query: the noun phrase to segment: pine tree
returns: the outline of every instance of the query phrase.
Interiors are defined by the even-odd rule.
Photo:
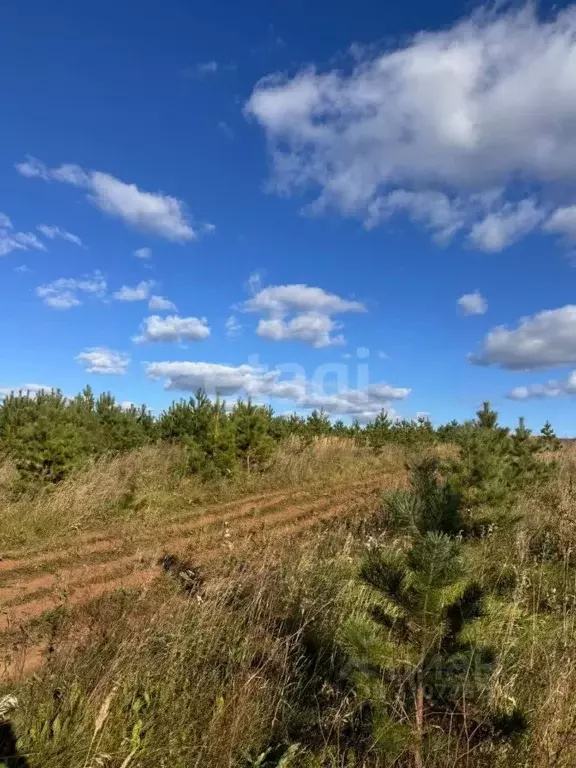
[[[318,410],[314,409],[306,420],[306,435],[308,439],[312,439],[318,437],[330,434],[331,430],[331,425],[329,415],[322,409]]]
[[[557,437],[550,421],[546,421],[540,432],[540,439],[543,446],[543,450],[555,452],[561,449],[561,442]]]
[[[430,531],[416,537],[408,551],[371,551],[361,569],[360,578],[369,588],[374,601],[368,613],[350,622],[346,629],[344,640],[349,655],[351,674],[360,701],[369,704],[372,713],[373,739],[391,765],[408,750],[412,751],[414,767],[424,768],[427,752],[437,746],[444,733],[466,727],[483,739],[489,739],[510,730],[510,723],[516,723],[519,731],[525,727],[525,719],[516,711],[507,719],[491,711],[487,691],[496,658],[491,648],[470,640],[465,631],[482,616],[484,596],[481,588],[470,579],[461,544],[442,533]]]
[[[199,390],[196,394],[195,399],[191,398],[190,403],[192,412],[191,427],[191,433],[184,440],[188,452],[190,472],[199,473],[208,478],[230,474],[236,469],[236,451],[234,429],[223,402],[217,399],[213,403],[203,390]]]
[[[532,436],[531,430],[526,427],[524,418],[520,416],[518,425],[510,440],[510,468],[511,482],[516,492],[527,488],[537,482],[543,481],[549,474],[550,466],[544,462],[538,460],[537,456],[542,448],[542,444]]]
[[[344,422],[342,419],[338,419],[333,423],[332,428],[332,432],[335,436],[342,437],[348,437],[350,433],[350,429]]]
[[[393,422],[389,417],[386,410],[382,409],[380,413],[376,416],[374,420],[367,425],[365,429],[365,436],[369,446],[377,453],[381,451],[384,445],[390,443],[393,438],[393,435],[391,430]]]
[[[274,443],[270,433],[272,416],[271,410],[263,406],[255,406],[250,399],[246,401],[238,400],[233,409],[230,416],[234,433],[234,439],[236,450],[236,455],[240,463],[249,471],[263,467],[270,457],[274,447]]]
[[[477,411],[477,424],[481,429],[492,430],[496,430],[498,427],[498,413],[491,409],[489,401],[484,401],[481,409]]]
[[[440,481],[438,460],[432,457],[426,457],[412,466],[410,478],[410,489],[393,492],[384,496],[384,507],[387,514],[389,527],[394,531],[414,535],[435,531],[455,535],[465,530],[466,526],[460,511],[461,500],[459,495],[449,484]]]
[[[61,392],[56,390],[49,392],[40,392],[34,398],[28,394],[13,395],[3,406],[3,440],[6,446],[6,452],[13,460],[24,485],[40,482],[56,483],[63,479],[69,472],[80,466],[90,453],[91,441],[90,433],[86,426],[78,423],[72,418],[73,413]]]
[[[514,485],[511,481],[510,465],[511,461],[509,430],[498,425],[498,415],[486,401],[477,413],[477,420],[462,429],[458,436],[460,452],[456,458],[446,462],[443,471],[449,483],[459,495],[471,529],[476,527],[479,532],[492,522],[503,522],[516,497]]]

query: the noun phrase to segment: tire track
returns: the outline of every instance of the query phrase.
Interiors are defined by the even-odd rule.
[[[246,519],[242,510],[236,510],[234,518],[237,524],[227,528],[231,538],[216,540],[209,537],[209,532],[197,527],[193,529],[194,535],[171,537],[159,540],[152,545],[121,557],[95,565],[90,564],[68,569],[55,574],[45,574],[25,582],[3,587],[0,591],[1,608],[4,614],[0,616],[0,631],[5,631],[17,625],[27,622],[60,605],[77,605],[85,600],[77,595],[89,594],[90,587],[96,588],[99,595],[130,584],[141,573],[159,574],[158,559],[166,552],[193,555],[198,564],[207,564],[222,556],[223,551],[233,554],[236,542],[243,543],[252,535],[263,534],[276,539],[277,531],[306,529],[323,520],[339,515],[348,510],[357,493],[351,492],[336,503],[329,498],[320,499],[304,505],[295,505]],[[221,515],[202,518],[207,527],[221,521]],[[121,575],[125,568],[129,573]]]
[[[22,560],[10,560],[7,576],[20,577],[20,582],[0,588],[0,631],[13,636],[16,629],[26,634],[26,624],[41,617],[45,612],[60,606],[79,607],[119,589],[136,589],[144,592],[162,573],[157,561],[161,555],[172,552],[187,556],[200,565],[208,566],[226,556],[250,557],[249,545],[253,542],[272,543],[281,537],[298,538],[317,525],[354,510],[360,502],[365,502],[379,489],[397,484],[398,476],[388,477],[380,475],[378,480],[364,480],[333,487],[314,500],[309,499],[313,491],[268,494],[218,506],[202,514],[195,514],[174,522],[162,531],[171,535],[151,543],[150,533],[133,542],[144,546],[135,551],[101,563],[65,568],[53,574],[40,574],[22,583],[22,568],[13,567]],[[15,680],[33,672],[44,663],[47,641],[26,643],[4,664],[6,680]],[[302,503],[274,509],[288,499],[303,499]],[[109,542],[101,538],[87,554],[99,551],[98,546]],[[230,534],[217,536],[219,523]],[[38,558],[43,558],[52,553],[41,553]],[[245,516],[253,511],[255,516]]]
[[[120,537],[110,538],[110,532],[90,534],[86,537],[80,537],[69,547],[63,550],[37,553],[30,557],[18,553],[18,557],[5,555],[0,561],[0,576],[4,580],[4,574],[30,573],[35,570],[43,570],[52,566],[64,566],[67,560],[89,556],[93,554],[111,552],[119,548],[123,541],[134,543],[145,541],[151,537],[151,530],[139,536],[129,535],[122,536],[119,530]],[[224,516],[229,509],[232,516],[244,515],[257,508],[258,502],[265,502],[265,506],[281,502],[290,496],[289,492],[278,493],[259,496],[215,506],[210,512],[199,510],[194,514],[179,518],[167,518],[172,521],[171,525],[163,526],[162,530],[184,530],[192,524],[204,525],[208,521]],[[297,495],[305,495],[304,491]]]

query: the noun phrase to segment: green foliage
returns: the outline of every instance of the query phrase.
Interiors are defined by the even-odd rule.
[[[532,486],[544,480],[553,466],[539,461],[537,457],[543,447],[540,441],[532,437],[531,431],[525,427],[524,417],[520,417],[518,425],[510,440],[510,481],[516,490]]]
[[[40,392],[33,398],[28,393],[10,394],[4,400],[0,408],[0,453],[13,460],[25,485],[44,481],[52,483],[58,482],[75,469],[81,466],[91,457],[128,450],[144,444],[153,438],[155,426],[151,416],[144,407],[125,410],[107,393],[95,398],[90,388],[86,387],[82,393],[71,400],[64,397],[59,390]]]
[[[191,473],[198,473],[208,477],[230,474],[235,470],[235,448],[233,427],[226,412],[224,403],[218,399],[211,401],[204,391],[199,390],[188,402],[188,432],[182,436],[182,440],[187,448],[189,468]]]
[[[392,530],[408,533],[412,535],[435,531],[456,535],[464,529],[465,525],[460,513],[460,497],[449,484],[440,481],[438,460],[432,457],[427,457],[414,464],[412,468],[409,490],[392,492],[384,498],[384,506],[388,516],[388,523]]]
[[[462,508],[471,526],[479,528],[506,521],[519,491],[535,487],[549,476],[554,467],[539,460],[538,455],[542,448],[541,442],[533,437],[521,417],[517,429],[511,434],[508,429],[499,426],[497,414],[486,401],[477,414],[477,420],[459,425],[451,424],[446,428],[451,440],[459,446],[460,452],[456,458],[445,463],[443,470],[448,482],[461,499]]]
[[[373,549],[366,557],[360,569],[360,579],[369,589],[371,607],[348,623],[344,638],[351,665],[350,675],[360,701],[368,705],[371,713],[373,738],[386,765],[391,765],[411,751],[414,766],[425,766],[425,757],[440,749],[448,733],[467,741],[472,730],[478,743],[515,736],[527,728],[525,717],[517,709],[506,715],[493,709],[490,697],[490,681],[496,667],[496,653],[485,639],[493,637],[491,621],[483,619],[499,604],[500,615],[510,615],[502,599],[506,586],[498,582],[499,598],[491,598],[474,575],[472,560],[467,556],[460,538],[454,538],[465,526],[461,513],[462,500],[449,481],[440,481],[437,461],[426,458],[413,465],[409,490],[389,495],[385,500],[389,528],[410,538],[408,548],[389,547]],[[499,429],[494,414],[485,406],[475,428],[485,434],[505,436]],[[524,452],[527,437],[521,425],[516,440],[523,447],[511,455],[527,463]],[[490,571],[484,575],[489,582]]]
[[[310,439],[330,434],[331,430],[331,424],[329,416],[323,409],[318,410],[314,409],[306,420],[306,436]]]
[[[522,423],[513,435],[497,425],[497,414],[485,403],[476,420],[459,425],[455,422],[435,430],[427,418],[393,421],[385,409],[363,428],[357,420],[347,425],[342,419],[332,423],[328,414],[322,410],[314,410],[306,417],[296,414],[276,416],[270,407],[239,400],[230,408],[219,398],[212,400],[202,389],[191,397],[173,403],[156,418],[146,407],[119,404],[109,392],[95,396],[89,386],[79,394],[69,399],[57,390],[40,392],[34,396],[25,392],[8,395],[0,404],[0,456],[11,458],[20,475],[19,489],[30,488],[42,483],[53,484],[100,456],[125,452],[159,440],[186,445],[189,472],[209,479],[234,475],[241,471],[250,473],[263,471],[268,465],[277,445],[288,438],[297,437],[304,447],[319,437],[332,436],[350,439],[379,453],[388,445],[399,445],[414,451],[426,449],[440,440],[453,442],[460,446],[461,456],[446,469],[453,493],[460,496],[471,511],[487,508],[507,509],[517,488],[528,483],[536,483],[544,479],[549,468],[537,459],[539,448],[555,449],[557,440],[549,424],[545,425],[540,439],[534,439]],[[411,496],[397,496],[397,514],[410,514]]]
[[[236,456],[241,465],[249,471],[263,467],[271,456],[274,446],[274,441],[271,432],[273,414],[272,409],[266,407],[254,405],[250,400],[246,401],[238,400],[231,413],[230,418],[233,427]]]
[[[540,440],[543,446],[543,450],[552,451],[558,451],[561,447],[561,442],[557,437],[553,428],[550,422],[546,421],[540,432]]]
[[[426,750],[426,738],[433,728],[451,717],[455,728],[462,722],[464,705],[463,688],[466,680],[466,703],[468,722],[483,722],[487,715],[486,678],[491,673],[493,655],[485,649],[460,641],[459,636],[466,622],[472,620],[480,610],[481,596],[472,588],[460,543],[443,533],[431,531],[417,536],[407,552],[373,551],[366,559],[361,570],[361,580],[371,588],[375,600],[368,614],[350,623],[345,636],[359,696],[369,702],[374,715],[375,736],[384,754],[391,763],[410,744],[415,752],[415,761],[421,760]]]
[[[364,428],[361,438],[376,452],[380,452],[385,445],[390,444],[401,445],[410,448],[418,447],[423,448],[433,445],[437,440],[436,433],[429,419],[423,415],[414,420],[403,419],[395,421],[391,420],[387,412],[383,409],[379,415]]]

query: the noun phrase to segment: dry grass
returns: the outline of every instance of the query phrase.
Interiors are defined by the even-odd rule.
[[[307,445],[296,439],[289,440],[277,450],[265,471],[260,473],[242,473],[215,482],[207,483],[187,474],[185,452],[181,446],[160,445],[148,447],[110,459],[103,459],[54,487],[32,495],[15,498],[12,491],[14,472],[8,463],[0,466],[0,546],[3,550],[33,545],[61,546],[62,539],[106,525],[136,525],[140,528],[153,528],[166,519],[195,508],[239,498],[245,495],[282,489],[324,489],[350,481],[376,476],[380,472],[402,473],[405,461],[404,452],[399,448],[392,448],[378,455],[357,446],[350,440],[328,437]]]
[[[75,616],[61,617],[52,626],[54,651],[41,672],[19,686],[21,706],[13,722],[17,732],[23,734],[22,751],[43,768],[74,766],[122,765],[187,767],[253,765],[270,745],[288,738],[302,698],[319,694],[313,673],[303,675],[307,638],[334,635],[351,597],[349,586],[353,576],[350,538],[343,529],[329,540],[320,535],[293,545],[288,557],[284,546],[265,544],[253,548],[249,560],[230,559],[213,570],[200,595],[185,596],[176,578],[167,575],[142,594],[119,593],[82,609]],[[82,646],[72,651],[80,637]],[[55,685],[59,696],[51,697]]]
[[[71,611],[56,612],[28,631],[50,637],[52,650],[43,669],[15,688],[21,703],[12,721],[32,768],[164,768],[265,768],[387,768],[388,764],[374,752],[360,759],[350,736],[356,703],[331,674],[337,668],[340,630],[366,597],[357,584],[358,561],[369,540],[362,526],[335,524],[305,538],[275,541],[265,537],[248,540],[213,562],[204,572],[206,580],[199,593],[186,594],[177,573],[164,575],[144,590],[122,591]],[[493,705],[505,713],[517,705],[526,713],[531,727],[524,739],[512,746],[497,744],[480,749],[454,742],[454,747],[431,755],[425,768],[574,768],[576,757],[576,448],[561,453],[559,472],[545,487],[519,500],[517,512],[523,519],[512,529],[491,532],[473,551],[479,575],[515,572],[516,586],[512,597],[491,616],[487,636],[498,653],[497,671],[489,684]],[[96,466],[44,498],[51,506],[51,523],[41,521],[41,501],[33,499],[34,526],[20,525],[25,541],[64,534],[73,525],[89,529],[119,517],[153,527],[168,511],[246,494],[295,487],[313,492],[391,471],[403,482],[405,457],[397,451],[377,457],[333,438],[309,448],[290,444],[277,455],[267,473],[203,487],[179,470],[179,455],[152,449]],[[357,511],[366,516],[376,505],[368,495]],[[293,746],[291,762],[269,749]],[[134,506],[122,506],[122,495],[133,488]],[[394,762],[394,768],[411,766],[408,753]],[[12,512],[26,510],[21,501],[8,503]]]

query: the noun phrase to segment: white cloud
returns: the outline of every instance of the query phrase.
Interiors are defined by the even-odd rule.
[[[238,336],[242,329],[242,327],[235,316],[231,315],[226,321],[225,325],[227,336],[232,337]]]
[[[134,250],[134,254],[137,258],[145,260],[152,258],[152,250],[148,247],[144,247]]]
[[[271,286],[260,290],[251,298],[244,303],[245,310],[251,312],[268,312],[272,314],[282,315],[288,312],[316,312],[328,314],[350,312],[365,312],[365,307],[360,302],[347,300],[316,287],[312,287],[302,284]]]
[[[76,360],[83,365],[87,373],[105,374],[122,375],[126,373],[131,361],[130,355],[122,352],[115,351],[105,347],[93,347],[87,349],[76,357]]]
[[[158,362],[147,365],[147,376],[152,379],[165,379],[165,388],[172,391],[196,391],[199,387],[212,394],[217,393],[224,396],[243,395],[262,399],[269,397],[294,401],[295,407],[305,409],[322,408],[333,415],[349,415],[365,420],[373,418],[383,409],[389,409],[391,402],[404,399],[410,394],[411,389],[392,387],[383,383],[372,385],[359,389],[345,389],[335,394],[317,392],[311,384],[302,378],[283,379],[280,369],[269,370],[249,365],[233,366],[201,362]]]
[[[301,380],[287,381],[280,381],[281,371],[266,372],[251,365],[231,366],[200,362],[161,362],[148,364],[147,375],[152,379],[166,379],[166,389],[178,391],[194,391],[201,387],[211,394],[216,392],[226,395],[238,393],[244,393],[251,396],[270,396],[296,399],[304,394],[304,385]]]
[[[525,199],[516,204],[505,203],[499,211],[491,212],[483,219],[472,226],[469,236],[470,243],[480,250],[491,252],[500,252],[536,228],[542,221],[545,215],[543,210],[538,207],[533,199]]]
[[[376,54],[374,48],[364,50],[351,69],[320,71],[310,66],[291,77],[276,74],[258,82],[244,110],[265,129],[272,157],[274,189],[283,194],[311,189],[317,191],[316,210],[332,207],[373,224],[401,209],[443,238],[464,226],[472,228],[471,243],[477,247],[498,251],[539,224],[543,213],[557,193],[567,195],[576,178],[576,10],[573,5],[541,20],[533,3],[524,8],[501,12],[481,10],[449,28],[434,32],[421,32],[392,50]],[[500,187],[503,192],[502,208],[492,216],[482,216],[477,195]],[[517,201],[518,179],[537,192],[539,201]],[[553,216],[548,228],[563,227],[562,216]]]
[[[497,327],[490,331],[483,341],[479,353],[469,356],[472,362],[479,365],[493,365],[512,370],[526,370],[558,366],[576,363],[576,305],[567,305],[558,309],[542,311],[533,316],[522,318],[517,328],[511,329],[504,326]]]
[[[570,240],[576,239],[576,204],[571,206],[561,207],[555,210],[548,220],[544,223],[544,229],[549,232],[562,235]]]
[[[384,384],[377,384],[361,389],[347,389],[334,394],[307,394],[298,401],[298,406],[305,408],[322,408],[332,414],[348,415],[357,417],[362,421],[367,421],[378,415],[382,409],[388,410],[391,402],[404,399],[410,394],[411,389],[394,387]]]
[[[171,301],[162,296],[156,295],[151,295],[148,305],[149,310],[154,311],[177,311],[176,305]]]
[[[343,345],[345,341],[343,334],[332,335],[333,331],[342,328],[342,324],[333,320],[327,315],[316,312],[306,312],[297,315],[290,320],[286,320],[280,317],[274,317],[260,320],[256,331],[258,336],[275,341],[297,340],[309,344],[315,348],[321,348],[331,346]]]
[[[59,167],[48,171],[50,179],[80,187],[89,187],[91,183],[90,174],[76,164],[64,164]]]
[[[436,240],[441,243],[448,241],[454,233],[463,227],[466,221],[466,216],[462,206],[458,200],[451,200],[446,194],[436,191],[425,191],[415,192],[402,189],[397,189],[387,195],[377,197],[368,206],[365,222],[367,228],[372,228],[400,211],[404,211],[416,222],[421,223],[433,232]]]
[[[486,313],[488,305],[487,304],[487,300],[477,291],[472,293],[463,295],[457,300],[457,304],[463,315],[482,315]]]
[[[550,380],[543,384],[536,384],[525,386],[519,386],[512,389],[507,395],[508,399],[516,400],[537,399],[552,398],[564,395],[576,395],[576,371],[572,371],[566,379],[560,381],[554,380]]]
[[[256,312],[267,316],[259,320],[257,335],[276,341],[298,340],[318,348],[342,344],[346,342],[342,334],[332,335],[333,331],[341,329],[342,324],[332,319],[331,315],[350,312],[366,312],[364,305],[357,301],[348,300],[327,292],[320,288],[299,284],[262,287],[242,305],[245,312]]]
[[[57,226],[41,225],[37,226],[37,228],[44,236],[50,239],[60,238],[82,247],[82,240],[76,235],[68,231]]]
[[[16,250],[33,250],[46,251],[46,247],[37,237],[34,233],[19,232],[14,230],[13,224],[8,216],[4,213],[0,213],[0,256],[4,256]]]
[[[104,297],[107,287],[106,281],[100,271],[95,271],[92,275],[88,275],[81,279],[67,278],[61,278],[48,284],[37,287],[36,293],[48,307],[58,309],[66,309],[83,304],[79,294],[87,294],[100,298]]]
[[[15,164],[16,168],[21,175],[27,178],[41,178],[45,180],[50,180],[50,175],[48,169],[44,163],[37,159],[27,154],[25,162]]]
[[[210,329],[205,318],[171,316],[163,317],[152,315],[145,319],[142,325],[141,334],[133,339],[136,343],[153,342],[198,341],[205,339],[210,335]]]
[[[138,230],[147,231],[176,242],[183,242],[196,239],[197,235],[191,226],[186,215],[183,202],[173,197],[159,193],[154,194],[142,191],[134,184],[127,184],[108,174],[97,172],[91,172],[91,201],[103,212],[122,219],[126,223]]]
[[[151,279],[150,281],[142,281],[137,285],[133,287],[126,286],[122,286],[121,289],[113,293],[112,298],[119,301],[129,302],[142,301],[147,300],[150,296],[151,291],[155,284]]]
[[[195,240],[198,236],[191,224],[183,201],[160,192],[152,193],[141,190],[137,185],[126,183],[107,173],[96,171],[86,171],[79,166],[72,164],[66,164],[52,170],[37,159],[28,157],[25,163],[15,164],[19,173],[29,178],[37,177],[48,181],[52,180],[70,184],[85,189],[90,202],[105,214],[121,219],[127,225],[138,230],[151,233],[175,242],[183,242]]]

